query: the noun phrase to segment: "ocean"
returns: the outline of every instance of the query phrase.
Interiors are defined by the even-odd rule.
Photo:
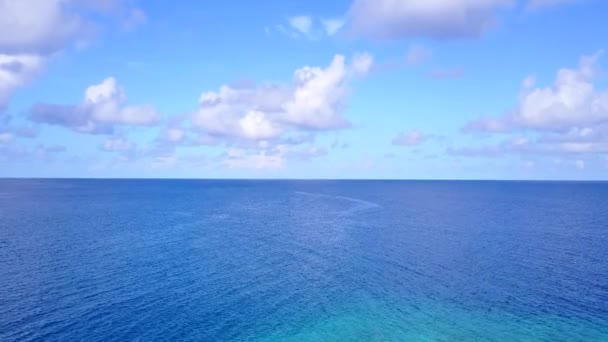
[[[249,180],[166,180],[0,179],[0,341],[520,341],[608,341],[608,183],[584,182]]]

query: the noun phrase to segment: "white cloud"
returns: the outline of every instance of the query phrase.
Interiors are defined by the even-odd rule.
[[[306,38],[313,41],[317,41],[322,38],[334,36],[342,29],[345,23],[345,20],[341,18],[333,18],[325,19],[304,15],[287,17],[287,25],[279,24],[274,26],[274,30],[292,39]],[[266,27],[265,29],[267,34],[271,32],[273,28]]]
[[[413,130],[415,131],[403,132],[397,135],[392,141],[392,145],[405,146],[415,146],[419,145],[425,141],[427,137],[419,131]]]
[[[308,16],[303,15],[301,16],[296,16],[288,18],[288,21],[291,27],[303,34],[308,36],[311,32],[312,26],[313,26],[313,22],[312,18]]]
[[[78,106],[47,104],[42,103],[35,105],[30,111],[30,120],[37,122],[68,127],[76,131],[84,133],[112,133],[114,125],[147,126],[152,126],[160,121],[160,116],[151,105],[140,105],[134,106],[126,105],[127,97],[112,76],[98,84],[90,86],[86,89],[83,102]]]
[[[9,53],[47,53],[58,50],[71,40],[86,31],[86,22],[73,12],[69,11],[71,1],[61,0],[0,0],[0,32],[9,33],[0,35],[0,52]]]
[[[347,95],[347,83],[352,76],[360,75],[368,71],[372,64],[372,57],[368,54],[359,54],[354,57],[351,66],[346,65],[344,56],[336,55],[327,68],[311,67],[304,67],[295,71],[292,85],[268,85],[237,88],[223,85],[218,92],[204,92],[199,99],[200,107],[193,117],[193,124],[195,128],[206,134],[228,140],[270,140],[279,138],[290,132],[305,131],[333,130],[347,127],[351,124],[343,117],[342,113]]]
[[[123,91],[118,86],[114,77],[108,77],[99,84],[88,87],[85,92],[85,97],[84,106],[90,110],[92,120],[101,123],[132,125],[141,125],[146,126],[156,124],[160,119],[159,115],[153,107],[149,105],[129,106],[125,105],[126,97]]]
[[[334,35],[341,30],[345,23],[344,19],[340,18],[337,18],[333,19],[328,19],[322,20],[322,23],[325,31],[328,36],[332,36]]]
[[[20,54],[12,55],[0,54],[0,114],[7,104],[10,97],[16,89],[25,85],[39,73],[45,64],[45,60],[41,56],[30,54]]]
[[[281,129],[275,124],[267,118],[265,113],[260,111],[249,111],[244,117],[239,120],[238,125],[245,138],[254,140],[267,139],[271,139],[277,137],[281,134]]]
[[[218,92],[207,92],[202,94],[199,101],[201,107],[193,117],[193,123],[196,128],[213,136],[229,138],[254,139],[267,139],[281,135],[283,127],[273,120],[268,118],[281,110],[281,105],[288,99],[289,93],[281,87],[268,85],[255,88],[234,88],[230,86],[222,86]]]
[[[107,0],[0,0],[0,114],[8,102],[11,95],[16,89],[25,85],[41,72],[47,60],[55,53],[71,44],[81,42],[91,37],[94,32],[93,16],[117,5],[121,1]],[[139,24],[145,19],[145,13],[140,9],[132,9],[127,17],[130,25]]]
[[[353,58],[352,67],[355,73],[360,75],[364,75],[368,73],[371,69],[373,64],[373,57],[370,53],[364,52],[366,53],[360,53],[356,54]]]
[[[359,35],[375,38],[386,39],[398,39],[416,37],[424,37],[438,39],[479,38],[485,31],[495,25],[497,10],[512,5],[514,0],[354,0],[348,12],[352,32]]]
[[[594,82],[598,75],[597,62],[601,55],[600,51],[592,56],[583,56],[577,69],[562,69],[557,72],[556,78],[552,86],[534,88],[530,80],[524,80],[524,88],[518,104],[514,110],[505,116],[494,118],[486,118],[469,123],[465,129],[475,131],[511,131],[519,129],[525,129],[546,132],[566,132],[574,128],[580,129],[593,128],[598,125],[608,123],[608,89],[596,89]]]
[[[82,19],[68,11],[65,0],[0,0],[0,115],[3,112],[11,96],[17,88],[22,87],[30,81],[42,70],[49,55],[63,47],[66,43],[86,31],[86,26]]]
[[[342,106],[347,93],[345,84],[349,71],[345,63],[345,58],[340,55],[336,55],[329,66],[324,69],[317,67],[305,67],[295,71],[295,87],[291,99],[283,105],[285,122],[291,125],[307,129],[320,130],[342,128],[351,125],[341,115]]]

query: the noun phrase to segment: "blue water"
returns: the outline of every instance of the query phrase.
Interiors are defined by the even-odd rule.
[[[0,341],[608,341],[608,183],[364,181],[92,180],[0,180]]]

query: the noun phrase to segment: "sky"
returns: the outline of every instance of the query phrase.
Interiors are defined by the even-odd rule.
[[[0,177],[251,178],[475,179],[608,180],[608,57],[604,51],[608,46],[608,2],[601,0],[410,0],[262,1],[0,0]]]

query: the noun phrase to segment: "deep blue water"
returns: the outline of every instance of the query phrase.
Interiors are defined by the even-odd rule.
[[[409,181],[259,181],[183,180],[12,180],[0,180],[0,341],[565,341],[608,341],[608,183]]]

